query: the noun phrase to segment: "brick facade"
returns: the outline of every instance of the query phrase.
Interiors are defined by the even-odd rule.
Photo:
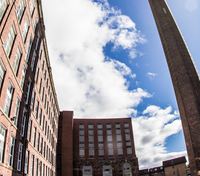
[[[180,112],[186,143],[189,159],[191,171],[193,176],[200,175],[200,83],[198,74],[192,61],[192,58],[182,37],[170,11],[165,1],[166,0],[149,0],[152,10],[157,26],[163,46],[166,57],[172,80]]]
[[[0,10],[0,64],[1,68],[0,107],[0,129],[1,133],[0,140],[0,175],[5,176],[12,176],[30,175],[35,176],[44,175],[46,176],[55,175],[57,134],[58,124],[59,109],[51,72],[45,35],[45,31],[40,0],[18,0],[14,1],[8,0],[2,0]]]
[[[73,119],[73,112],[61,112],[59,126],[58,148],[57,163],[58,176],[66,176],[64,175],[73,176],[89,176],[91,173],[91,176],[120,176],[124,175],[131,176],[138,176],[138,161],[135,153],[135,149],[133,135],[132,124],[130,118],[102,119],[95,118],[93,119],[81,119],[77,118]],[[107,175],[103,170],[110,170],[111,175]],[[71,142],[73,138],[73,142]],[[67,167],[65,167],[67,163]]]

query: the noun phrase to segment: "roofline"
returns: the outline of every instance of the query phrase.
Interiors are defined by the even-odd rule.
[[[55,101],[58,112],[59,113],[60,113],[60,109],[59,107],[57,95],[53,79],[52,71],[50,63],[49,55],[47,43],[45,31],[45,27],[42,27],[44,28],[43,31],[44,29],[43,33],[44,37],[43,41],[44,41],[45,52],[46,58],[45,56],[47,63],[47,69],[49,73],[50,81],[52,86],[53,92],[54,98],[55,96]],[[38,7],[39,17],[40,18],[40,22],[42,22],[44,26],[45,26],[44,22],[44,18],[42,8],[42,4],[41,0],[37,0]]]

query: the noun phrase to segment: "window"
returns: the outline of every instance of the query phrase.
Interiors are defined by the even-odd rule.
[[[98,150],[99,156],[103,156],[104,154],[104,144],[103,143],[99,143],[98,146]]]
[[[37,145],[37,149],[39,152],[40,142],[40,132],[38,132],[38,138]]]
[[[15,139],[14,137],[11,137],[10,145],[9,158],[9,165],[12,166],[13,166],[13,161],[14,153]]]
[[[83,148],[79,148],[79,154],[82,158],[85,154],[85,152]]]
[[[22,57],[22,53],[19,48],[18,48],[16,53],[14,61],[12,65],[12,67],[16,76],[18,73],[20,62]]]
[[[0,22],[2,18],[7,7],[7,0],[0,0]]]
[[[28,62],[29,58],[32,45],[33,40],[31,36],[28,46],[26,58],[26,62]]]
[[[108,155],[113,155],[114,154],[113,151],[113,144],[111,143],[106,144],[108,145]]]
[[[22,32],[22,37],[24,42],[25,42],[29,28],[29,23],[27,19],[24,23],[23,29]]]
[[[34,148],[36,145],[36,140],[37,130],[35,126],[34,131],[34,135],[33,142]]]
[[[41,139],[40,151],[39,151],[42,155],[43,145],[43,136]]]
[[[164,8],[163,7],[163,11],[166,15],[167,14],[167,10]]]
[[[33,71],[35,67],[36,56],[36,52],[34,52],[32,57],[31,64],[31,70]]]
[[[37,99],[37,103],[35,109],[36,119],[38,119],[39,109],[39,101]]]
[[[39,121],[40,127],[42,123],[42,116],[43,118],[42,109],[41,107],[40,112],[40,116]]]
[[[17,168],[18,171],[21,171],[22,158],[22,154],[23,144],[21,143],[19,143],[18,154]]]
[[[79,135],[84,135],[84,130],[80,130],[79,133]]]
[[[85,152],[84,137],[85,137],[84,134],[84,127],[81,123],[79,126],[79,155],[80,157],[84,157],[85,156]]]
[[[112,131],[111,130],[107,130],[107,134],[110,135],[112,135]]]
[[[80,124],[79,127],[79,129],[84,129],[84,125],[82,124]]]
[[[35,161],[35,157],[36,156],[32,155],[31,160],[31,166],[30,170],[31,172],[31,176],[34,176],[34,169]]]
[[[16,103],[15,116],[13,117],[14,119],[14,125],[17,126],[18,119],[20,107],[20,100],[21,99],[17,98]]]
[[[121,133],[120,135],[116,135],[116,140],[118,141],[122,141],[122,138]]]
[[[111,129],[111,124],[107,124],[106,127],[107,129]]]
[[[0,60],[0,91],[2,87],[5,74],[5,70]],[[1,1],[2,0],[0,0],[0,1]]]
[[[30,98],[29,99],[31,86],[31,81],[28,81],[28,89],[26,93],[26,98],[25,103],[28,104],[28,102]]]
[[[129,124],[127,123],[125,123],[124,126],[124,128],[129,128]]]
[[[132,176],[132,169],[130,164],[128,163],[124,163],[123,168],[123,175],[126,176]]]
[[[93,175],[92,172],[92,166],[83,166],[82,170],[83,174],[83,176],[92,176]]]
[[[90,141],[88,142],[93,142],[94,140],[94,136],[89,136],[88,140]]]
[[[9,116],[10,111],[11,107],[12,101],[14,90],[14,88],[10,82],[9,83],[6,94],[5,103],[4,107],[4,111],[7,116]]]
[[[24,109],[23,114],[21,126],[21,133],[20,131],[21,136],[24,136],[25,130],[26,121],[27,115],[27,111],[28,110]]]
[[[131,142],[126,142],[126,146],[131,146]]]
[[[93,129],[94,127],[94,125],[90,125],[92,124],[88,125],[88,129]]]
[[[130,134],[130,129],[125,129],[125,133],[128,134]]]
[[[90,124],[88,126],[88,134],[89,148],[89,156],[94,156],[95,155],[94,148],[94,125]]]
[[[103,135],[103,130],[98,130],[98,135]]]
[[[97,127],[98,129],[102,129],[103,127],[103,125],[102,124],[98,124]]]
[[[25,79],[25,75],[26,71],[25,65],[22,71],[22,75],[20,83],[21,88],[23,88],[24,83]]]
[[[129,147],[127,149],[127,154],[130,155],[132,154],[132,149],[133,148]]]
[[[108,137],[107,135],[107,140],[108,142],[112,142],[112,136],[110,134]]]
[[[120,141],[118,144],[117,142],[117,151],[118,155],[123,155],[123,151],[122,144]]]
[[[4,156],[5,144],[6,133],[6,129],[0,124],[0,163],[3,163]]]
[[[24,0],[20,0],[19,3],[19,4],[16,9],[17,19],[18,17],[18,22],[20,22],[22,18],[23,13],[25,9],[25,4]]]
[[[39,174],[38,175],[39,171],[39,167],[38,169],[39,165],[39,159],[37,157],[36,162],[36,175],[38,176]]]
[[[32,93],[31,104],[31,109],[34,109],[35,101],[36,92],[35,91]]]
[[[29,160],[29,152],[30,151],[26,150],[26,153],[24,167],[24,173],[27,174],[28,174]]]
[[[116,129],[120,129],[121,125],[120,127],[120,124],[116,124],[115,127]]]
[[[129,141],[130,139],[130,134],[125,134],[126,141]]]
[[[31,138],[32,134],[31,136],[32,130],[32,120],[30,120],[28,126],[28,132],[27,137],[30,142],[31,142]]]
[[[98,136],[98,142],[103,142],[103,136]]]
[[[112,166],[108,165],[104,165],[103,168],[103,176],[112,176],[113,175],[112,172]]]
[[[9,32],[6,40],[3,45],[5,51],[8,58],[10,56],[11,50],[14,43],[15,38],[16,34],[15,30],[13,25],[12,25]]]
[[[93,130],[89,130],[88,133],[90,135],[94,135],[94,131]]]

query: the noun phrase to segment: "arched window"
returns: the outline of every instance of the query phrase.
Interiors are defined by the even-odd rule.
[[[83,166],[82,171],[83,175],[81,176],[92,176],[93,175],[92,172],[92,166]]]
[[[128,163],[124,163],[123,166],[123,176],[132,176],[132,169],[130,164]]]
[[[108,165],[104,165],[103,168],[103,176],[112,176],[113,175],[112,172],[112,166]]]

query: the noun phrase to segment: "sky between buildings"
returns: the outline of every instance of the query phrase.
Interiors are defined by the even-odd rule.
[[[56,88],[61,109],[70,110],[74,110],[76,117],[132,117],[137,155],[140,162],[140,168],[152,167],[160,165],[162,161],[168,159],[186,154],[184,141],[180,119],[173,89],[167,65],[153,17],[147,0],[98,0],[94,1],[88,0],[57,0],[56,4],[54,0],[43,1],[43,7],[48,45]],[[200,55],[198,42],[200,44],[200,4],[199,0],[167,0],[168,4],[171,9],[193,57],[198,70],[200,70]]]

